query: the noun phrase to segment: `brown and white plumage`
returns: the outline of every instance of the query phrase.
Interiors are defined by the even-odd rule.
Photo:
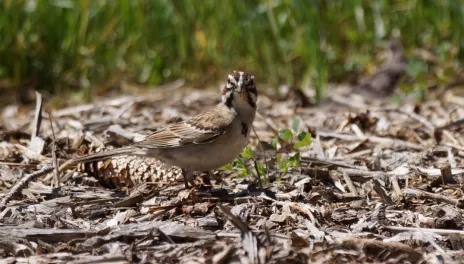
[[[133,145],[138,146],[149,146],[149,148],[161,148],[180,147],[195,144],[202,144],[214,141],[219,136],[223,134],[231,124],[237,113],[227,110],[225,104],[218,104],[209,111],[194,117],[190,120],[174,124],[152,134],[148,136],[143,140]]]
[[[166,127],[149,135],[143,140],[126,147],[83,156],[68,161],[59,167],[61,171],[74,164],[105,159],[117,155],[137,155],[153,157],[159,159],[168,164],[182,168],[186,187],[189,181],[193,186],[193,171],[204,171],[218,168],[230,162],[239,155],[247,143],[256,110],[257,92],[253,77],[247,73],[234,71],[228,78],[227,83],[222,91],[222,102],[206,112],[198,115],[189,120],[177,123]]]

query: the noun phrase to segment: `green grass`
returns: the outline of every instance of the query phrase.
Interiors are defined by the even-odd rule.
[[[195,85],[200,86],[223,77],[223,73],[236,69],[251,71],[264,86],[275,87],[280,84],[311,86],[316,88],[318,97],[322,98],[328,81],[343,81],[349,73],[362,71],[366,63],[372,63],[379,43],[389,38],[393,28],[400,29],[403,43],[409,54],[417,47],[428,49],[438,55],[439,63],[446,70],[459,68],[464,58],[464,3],[460,0],[451,1],[391,0],[368,1],[360,0],[345,1],[335,0],[276,0],[272,1],[162,0],[145,1],[109,0],[2,0],[0,4],[0,83],[19,85],[32,82],[36,88],[55,93],[79,89],[89,96],[93,89],[111,89],[121,78],[145,85],[154,85],[179,78],[183,78]],[[416,60],[408,74],[415,79],[432,71],[420,58],[412,58]],[[448,77],[431,75],[443,81]]]

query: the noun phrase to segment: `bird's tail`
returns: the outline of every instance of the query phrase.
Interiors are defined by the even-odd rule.
[[[116,156],[125,155],[130,155],[135,153],[138,149],[139,148],[131,147],[122,147],[124,148],[115,149],[107,151],[104,151],[87,155],[85,155],[75,158],[71,159],[64,163],[59,167],[59,171],[62,171],[70,167],[79,163],[85,163],[102,160],[108,158]]]

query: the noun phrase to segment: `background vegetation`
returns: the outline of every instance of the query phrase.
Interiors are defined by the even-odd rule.
[[[328,81],[345,81],[350,73],[359,73],[375,62],[376,54],[383,41],[389,39],[393,28],[398,28],[410,59],[409,79],[426,81],[431,78],[440,81],[448,81],[461,66],[464,56],[464,3],[460,0],[380,0],[376,1],[352,0],[272,0],[228,1],[206,0],[142,0],[138,1],[118,0],[1,0],[0,5],[0,82],[1,86],[20,87],[26,85],[53,93],[78,90],[89,96],[92,91],[113,89],[121,79],[149,86],[181,78],[199,87],[219,78],[226,72],[235,69],[245,69],[255,74],[259,81],[273,87],[283,83],[316,87],[320,97]],[[427,60],[419,50],[424,49],[437,57],[433,60]],[[440,70],[431,69],[440,64]]]

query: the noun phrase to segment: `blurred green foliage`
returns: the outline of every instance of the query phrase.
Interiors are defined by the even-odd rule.
[[[56,92],[80,89],[89,93],[92,88],[112,86],[114,81],[122,78],[145,85],[158,84],[179,78],[183,78],[199,86],[219,78],[223,78],[223,74],[234,69],[241,69],[252,72],[260,82],[276,87],[280,83],[317,87],[317,95],[321,97],[328,80],[335,81],[343,80],[348,72],[361,70],[365,64],[373,60],[378,42],[389,38],[392,28],[398,28],[401,32],[403,44],[410,55],[415,47],[421,47],[436,53],[440,62],[459,66],[464,57],[464,3],[460,0],[380,0],[376,1],[360,0],[343,1],[339,0],[252,0],[248,1],[182,0],[2,0],[0,4],[0,81],[16,85],[33,82],[36,88]],[[425,62],[416,60],[408,73],[414,78],[429,70]]]

